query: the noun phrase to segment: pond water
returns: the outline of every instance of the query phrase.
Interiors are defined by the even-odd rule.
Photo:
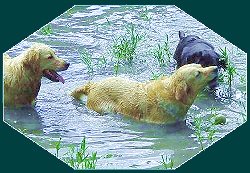
[[[217,125],[214,137],[216,141],[228,134],[246,121],[246,84],[245,80],[246,74],[246,53],[245,53],[175,6],[75,6],[48,24],[53,32],[44,35],[40,30],[34,33],[9,50],[9,55],[13,57],[18,55],[30,46],[34,42],[41,42],[49,45],[56,51],[58,56],[71,63],[69,69],[59,73],[65,78],[65,84],[59,83],[54,83],[46,78],[42,78],[42,83],[35,108],[4,108],[4,120],[9,124],[53,154],[57,153],[54,147],[55,142],[62,138],[62,146],[59,152],[59,157],[63,157],[71,144],[78,145],[85,136],[89,152],[97,152],[98,159],[96,169],[163,169],[161,155],[171,157],[174,162],[174,168],[178,167],[201,151],[201,147],[195,135],[193,119],[198,116],[204,117],[209,116],[209,108],[216,107],[219,114],[224,115],[227,120],[226,125]],[[140,81],[146,81],[151,79],[153,73],[171,74],[175,69],[175,61],[171,58],[166,67],[160,68],[152,53],[159,44],[163,45],[167,34],[171,53],[173,54],[179,40],[177,31],[181,30],[188,34],[194,34],[212,43],[218,53],[220,48],[227,48],[231,60],[237,69],[238,74],[234,78],[232,85],[231,97],[227,97],[228,84],[222,83],[215,94],[209,94],[205,91],[198,97],[190,109],[185,122],[169,125],[160,125],[141,122],[115,114],[108,114],[101,116],[94,112],[89,110],[82,104],[72,98],[69,93],[78,86],[83,84],[91,79],[95,81],[114,75],[114,57],[111,50],[115,40],[126,33],[126,28],[132,25],[135,27],[135,31],[143,37],[136,49],[132,66],[124,65],[119,70],[118,75],[128,77]],[[79,54],[80,49],[85,49],[93,56],[94,70],[93,78],[88,72],[87,66],[81,62]],[[212,143],[207,140],[203,140],[205,148]],[[106,61],[105,65],[101,65],[99,60],[104,57]]]

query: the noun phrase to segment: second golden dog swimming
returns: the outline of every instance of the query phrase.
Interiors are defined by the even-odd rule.
[[[73,97],[80,100],[83,96],[87,96],[87,107],[99,113],[111,112],[118,113],[143,121],[162,124],[175,122],[184,119],[188,110],[194,101],[198,93],[212,80],[216,77],[218,68],[213,66],[203,68],[200,64],[189,64],[181,67],[172,75],[169,77],[163,77],[160,79],[143,83],[118,77],[111,77],[98,82],[91,82],[74,90],[71,94]]]

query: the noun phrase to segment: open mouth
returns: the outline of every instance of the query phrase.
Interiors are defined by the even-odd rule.
[[[45,69],[47,70],[43,70],[43,76],[54,82],[62,82],[64,84],[65,81],[63,77],[59,75],[56,71],[52,70],[51,70]]]

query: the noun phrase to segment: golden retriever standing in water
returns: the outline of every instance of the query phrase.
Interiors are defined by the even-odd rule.
[[[99,113],[112,112],[120,113],[127,116],[130,116],[136,119],[148,122],[161,123],[169,123],[184,119],[188,110],[194,101],[197,95],[208,83],[216,77],[217,71],[217,66],[212,66],[204,68],[198,64],[189,64],[181,67],[170,77],[163,77],[160,79],[143,83],[118,77],[111,77],[99,82],[89,83],[74,90],[71,95],[77,99],[81,99],[84,95],[88,96],[87,101],[87,107]]]
[[[63,60],[57,57],[52,49],[46,45],[41,43],[36,43],[20,55],[14,58],[10,58],[7,54],[4,54],[4,106],[19,106],[32,105],[34,102],[38,94],[40,88],[42,75],[43,76],[55,82],[60,82],[64,83],[64,79],[55,71],[61,71],[65,70],[69,67],[69,63],[67,63]]]

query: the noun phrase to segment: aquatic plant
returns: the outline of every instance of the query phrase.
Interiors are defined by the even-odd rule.
[[[224,73],[221,73],[220,77],[219,75],[219,81],[224,82],[226,79],[226,81],[229,86],[230,89],[232,85],[232,82],[234,78],[235,75],[238,74],[236,68],[232,63],[229,57],[226,46],[224,49],[220,48],[219,50],[221,54],[220,58],[225,61],[226,65],[226,68]]]
[[[105,56],[103,55],[100,57],[99,58],[97,63],[97,67],[100,69],[101,68],[105,68],[107,64],[107,60]]]
[[[214,136],[217,131],[216,125],[224,125],[226,122],[226,118],[225,116],[218,113],[218,109],[217,108],[212,106],[212,107],[207,110],[210,111],[209,115],[205,117],[199,116],[194,117],[194,122],[193,120],[194,126],[194,134],[196,137],[200,145],[202,150],[204,149],[203,143],[207,140],[211,142],[213,142],[215,137]]]
[[[160,67],[166,67],[166,64],[171,62],[172,54],[170,50],[168,35],[166,35],[166,40],[163,45],[159,44],[157,44],[157,47],[153,49],[152,53],[154,58],[156,59]]]
[[[113,69],[116,76],[118,75],[119,67],[119,61],[117,61],[114,65]]]
[[[56,157],[58,157],[59,151],[61,147],[61,138],[60,136],[59,141],[58,140],[55,144],[56,153]]]
[[[164,74],[160,72],[161,73],[153,72],[152,73],[150,80],[156,80],[164,76]]]
[[[173,55],[170,50],[169,37],[166,33],[166,41],[164,41],[163,49],[164,49],[165,54],[167,57],[167,61],[170,62],[172,57],[173,57]]]
[[[77,149],[74,145],[71,145],[68,150],[64,155],[64,158],[62,158],[68,165],[75,169],[94,169],[96,168],[97,156],[97,152],[92,152],[90,156],[89,152],[88,154],[87,151],[86,141],[85,136]],[[60,148],[61,141],[61,137],[58,143],[59,145],[56,146],[57,153],[56,155],[58,158],[58,152]]]
[[[67,10],[66,13],[66,14],[70,16],[71,15],[74,13],[74,9],[72,8],[71,8]]]
[[[225,123],[219,115],[217,111],[217,108],[215,107],[211,107],[210,110],[210,114],[208,118],[207,117],[207,121],[205,131],[206,131],[208,140],[210,140],[212,143],[214,139],[214,135],[217,131],[216,127],[214,126],[219,124],[223,124]]]
[[[195,117],[194,118],[194,127],[195,131],[194,134],[196,137],[199,143],[202,150],[204,149],[203,144],[204,138],[202,134],[202,125],[203,121],[201,116],[197,116]]]
[[[108,19],[109,18],[106,18],[107,22],[107,23],[110,27],[111,23]]]
[[[93,61],[91,54],[85,49],[82,49],[78,51],[79,53],[80,58],[82,61],[87,67],[87,72],[90,77],[92,77],[94,72]]]
[[[157,46],[158,47],[153,50],[153,54],[154,58],[158,61],[160,67],[165,67],[166,66],[164,56],[164,50],[161,46],[159,43]]]
[[[114,57],[115,62],[114,65],[114,70],[115,74],[117,74],[119,69],[120,64],[123,62],[127,63],[130,65],[132,65],[134,57],[135,57],[136,49],[138,47],[138,43],[142,40],[143,36],[137,33],[133,24],[128,25],[130,26],[126,26],[126,34],[124,35],[119,36],[118,38],[114,40],[114,42],[112,46],[112,53]]]
[[[46,25],[40,29],[41,33],[44,35],[48,35],[52,34],[53,31],[51,26],[52,25],[48,24]]]
[[[241,108],[244,110],[238,113],[241,115],[244,123],[245,121],[246,123],[247,118],[247,114],[246,105],[247,101],[246,103],[246,92],[243,92],[242,95],[243,96],[239,99],[230,99],[233,101]]]
[[[243,116],[242,117],[244,122],[248,121],[247,120],[246,107],[245,103],[243,101],[239,100],[238,103],[241,107],[243,107],[244,112],[239,113]]]
[[[114,155],[110,153],[105,155],[104,154],[103,158],[112,158]]]
[[[143,8],[141,8],[143,9],[139,11],[139,17],[144,20],[147,21],[149,21],[151,18],[149,14],[149,12],[146,6]]]
[[[172,158],[168,155],[167,154],[164,159],[164,156],[165,155],[161,155],[162,161],[160,162],[165,169],[173,169],[174,162]]]

